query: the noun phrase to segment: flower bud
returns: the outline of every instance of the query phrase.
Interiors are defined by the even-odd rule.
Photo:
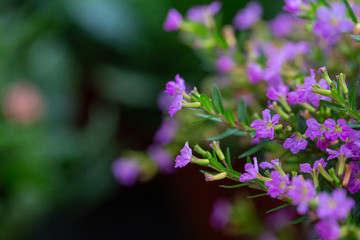
[[[205,178],[205,181],[213,181],[225,179],[227,177],[227,173],[225,172],[224,172],[214,175],[207,173],[204,174]]]
[[[340,85],[342,89],[344,94],[347,95],[348,93],[348,89],[345,81],[346,75],[342,73],[341,73],[336,77],[338,77],[340,84]]]

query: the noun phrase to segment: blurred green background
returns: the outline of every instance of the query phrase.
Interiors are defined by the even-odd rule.
[[[0,6],[0,93],[2,110],[0,117],[0,239],[122,239],[125,219],[132,217],[135,223],[134,231],[147,222],[155,221],[168,222],[168,234],[172,234],[183,227],[175,226],[177,222],[165,218],[177,218],[167,213],[154,216],[133,216],[141,212],[143,201],[138,198],[148,197],[146,208],[154,207],[154,212],[145,212],[151,214],[161,210],[173,208],[172,203],[166,200],[169,193],[163,190],[174,186],[161,187],[162,177],[151,183],[134,187],[135,191],[117,185],[111,173],[111,164],[125,149],[146,150],[161,120],[161,114],[157,107],[157,95],[164,89],[165,83],[179,73],[189,82],[197,85],[210,71],[203,65],[191,49],[181,44],[176,33],[162,31],[162,25],[169,8],[176,8],[182,13],[194,5],[207,3],[211,1],[176,0],[1,0]],[[224,23],[231,23],[233,15],[249,1],[224,0],[222,15]],[[281,8],[282,1],[263,1],[264,19],[272,19]],[[167,239],[158,235],[147,234],[148,238]],[[89,216],[94,221],[89,224],[82,224]],[[102,220],[110,225],[109,229],[101,227]],[[174,239],[186,239],[180,233]],[[112,210],[117,211],[115,216],[111,214]],[[152,232],[151,223],[147,229]],[[166,177],[171,180],[176,177]]]

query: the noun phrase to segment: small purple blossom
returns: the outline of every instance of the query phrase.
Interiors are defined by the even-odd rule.
[[[354,156],[351,150],[344,144],[338,150],[326,149],[327,153],[328,151],[329,156],[327,160],[333,159],[336,158],[341,158],[345,159],[352,158]]]
[[[280,173],[276,171],[272,171],[270,174],[271,178],[271,180],[265,181],[265,186],[269,187],[267,192],[272,198],[276,198],[281,194],[285,193],[290,183],[289,176],[289,174],[288,174],[284,177],[280,175]]]
[[[349,182],[347,186],[348,190],[351,194],[357,193],[360,189],[360,167],[359,163],[353,161],[348,164],[351,166],[352,166],[352,171],[350,177]]]
[[[312,141],[313,140],[317,137],[320,138],[325,134],[326,130],[325,126],[323,124],[319,124],[316,119],[311,118],[313,119],[307,119],[306,123],[308,127],[305,133],[305,136],[309,137]]]
[[[353,130],[352,128],[347,125],[347,121],[344,119],[338,119],[336,124],[335,120],[334,120],[330,118],[326,120],[325,119],[324,126],[328,128],[328,130],[325,134],[326,138],[327,138],[331,139],[331,141],[335,141],[338,138],[345,142]]]
[[[284,0],[285,4],[285,7],[284,5],[283,9],[289,12],[295,13],[299,12],[300,8],[302,4],[302,0]]]
[[[316,196],[316,191],[312,182],[312,181],[308,179],[306,180],[299,176],[297,176],[292,179],[292,183],[288,190],[287,195],[289,197],[294,201],[291,202],[295,205],[297,205],[297,209],[298,213],[303,215],[307,213],[309,209],[308,205],[309,201],[315,198]]]
[[[220,229],[218,230],[224,229],[229,221],[229,219],[231,215],[231,205],[228,199],[224,198],[218,198],[214,204],[212,212],[210,218],[210,222],[211,226],[215,229]]]
[[[281,83],[275,88],[274,86],[270,86],[267,93],[267,97],[271,100],[275,101],[279,100],[279,97],[282,96],[286,98],[287,95],[289,91],[289,87]]]
[[[175,168],[181,168],[185,166],[191,161],[192,155],[192,150],[189,146],[187,141],[184,146],[180,151],[181,154],[176,157],[175,162]]]
[[[326,163],[322,157],[321,159],[314,162],[313,169],[309,163],[300,164],[300,170],[299,172],[305,173],[309,173],[310,175],[313,171],[317,171],[319,167],[320,164],[325,168],[327,164],[327,161]]]
[[[215,1],[216,2],[213,2],[208,5],[201,5],[195,6],[189,9],[186,14],[187,18],[194,22],[203,23],[203,24],[206,23],[208,17],[214,16],[215,14],[219,12],[222,6],[223,5],[219,2]]]
[[[265,109],[262,113],[263,117],[263,120],[255,120],[251,123],[250,127],[256,129],[256,133],[255,137],[265,138],[269,137],[268,138],[272,140],[274,137],[274,127],[279,121],[280,116],[279,114],[275,114],[271,119],[270,111],[269,109]]]
[[[257,2],[251,2],[246,5],[244,9],[239,10],[234,18],[233,23],[233,24],[237,29],[242,30],[248,29],[252,26],[261,18],[262,14],[262,9],[261,5]]]
[[[120,158],[116,160],[115,160],[112,165],[112,171],[117,181],[121,184],[127,186],[132,186],[135,184],[138,177],[140,173],[140,167],[138,163],[135,160],[131,159]]]
[[[346,197],[346,193],[345,189],[337,188],[329,196],[329,194],[325,192],[321,192],[319,195],[319,204],[317,210],[317,214],[319,218],[324,220],[328,219],[336,221],[341,219],[341,220],[345,219],[348,215],[350,211],[355,205],[354,199]]]
[[[172,167],[173,161],[172,163],[173,159],[169,152],[162,148],[161,146],[157,145],[150,145],[147,150],[147,152],[152,160],[155,162],[161,172],[166,173],[170,173],[174,171],[174,168]]]
[[[287,149],[291,148],[290,149],[293,154],[297,154],[300,150],[304,150],[306,148],[307,144],[307,142],[300,133],[294,133],[296,134],[292,134],[291,137],[286,139],[283,145],[284,148]]]
[[[167,144],[171,142],[175,135],[177,131],[179,125],[176,119],[168,118],[164,118],[159,128],[155,134],[153,139],[156,144],[166,145]]]
[[[275,19],[270,22],[270,28],[274,36],[279,37],[284,37],[288,35],[292,32],[295,21],[295,19],[293,15],[285,13],[281,13],[276,16]]]
[[[182,79],[178,73],[175,77],[175,81],[171,81],[167,82],[166,86],[166,90],[164,92],[170,95],[170,96],[181,95],[185,90],[185,82],[183,78]]]
[[[272,159],[270,163],[266,161],[260,163],[259,166],[263,169],[274,169],[275,165],[278,164],[279,164],[279,159],[274,159],[273,161]]]
[[[259,80],[263,79],[263,69],[260,65],[255,62],[252,62],[248,65],[247,70],[247,75],[249,79],[250,83],[254,84],[258,82]]]
[[[248,173],[244,173],[240,176],[239,180],[242,182],[243,182],[256,179],[257,177],[258,171],[259,171],[257,159],[256,157],[253,158],[254,164],[248,163],[245,164],[245,171]]]
[[[224,74],[228,72],[235,66],[235,62],[234,61],[231,57],[227,56],[221,56],[216,62],[216,67],[217,71]]]
[[[170,9],[168,12],[166,19],[164,23],[163,28],[166,31],[173,31],[179,29],[179,27],[182,21],[182,15],[175,9]]]
[[[346,6],[342,3],[333,3],[330,8],[322,6],[317,9],[316,13],[317,19],[314,25],[313,31],[316,35],[320,36],[331,44],[336,43],[340,37],[342,32],[349,32],[353,30],[354,25],[352,21],[346,17],[346,11],[347,13]]]
[[[169,109],[168,113],[169,112],[170,117],[171,117],[176,114],[176,112],[182,109],[182,102],[183,98],[182,95],[177,95],[172,104],[173,105],[170,105]]]
[[[339,238],[340,234],[340,228],[339,224],[335,221],[330,220],[326,221],[322,220],[315,225],[315,229],[318,234],[320,235],[321,239],[328,240],[335,240]]]
[[[328,146],[330,145],[331,141],[323,136],[319,138],[318,139],[316,146],[322,150],[323,151],[325,151]]]

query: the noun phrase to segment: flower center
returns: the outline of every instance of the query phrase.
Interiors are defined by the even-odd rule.
[[[341,133],[342,132],[342,128],[340,126],[336,125],[335,130],[336,133]]]
[[[326,129],[326,127],[322,124],[319,128],[320,133],[321,132],[324,132]]]
[[[302,135],[299,133],[298,132],[295,136],[296,141],[298,141],[302,140]]]
[[[329,203],[329,207],[333,209],[336,208],[336,202],[334,200],[330,200]]]
[[[266,128],[266,129],[270,129],[273,128],[273,125],[270,120],[268,123],[267,121]]]

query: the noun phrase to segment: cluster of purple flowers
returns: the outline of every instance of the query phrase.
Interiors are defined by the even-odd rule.
[[[354,200],[346,196],[346,191],[343,189],[335,189],[330,196],[327,192],[323,192],[317,194],[313,183],[310,179],[306,179],[301,175],[292,177],[291,181],[289,174],[285,174],[281,169],[281,166],[278,159],[272,160],[271,163],[267,162],[262,162],[259,167],[273,169],[270,174],[270,179],[260,175],[256,157],[254,157],[254,164],[248,163],[245,166],[246,173],[242,174],[240,177],[240,182],[250,181],[256,179],[265,181],[265,185],[267,188],[267,192],[272,198],[291,199],[292,204],[296,206],[298,213],[304,215],[308,213],[310,209],[310,205],[315,210],[319,220],[315,228],[323,239],[337,239],[340,234],[339,220],[344,220],[355,205]],[[318,172],[319,165],[326,166],[324,159],[321,159],[315,162],[312,169],[309,163],[302,164],[300,172],[309,173]],[[356,169],[356,173],[360,172],[360,167],[357,163]],[[331,228],[331,231],[327,231]]]

